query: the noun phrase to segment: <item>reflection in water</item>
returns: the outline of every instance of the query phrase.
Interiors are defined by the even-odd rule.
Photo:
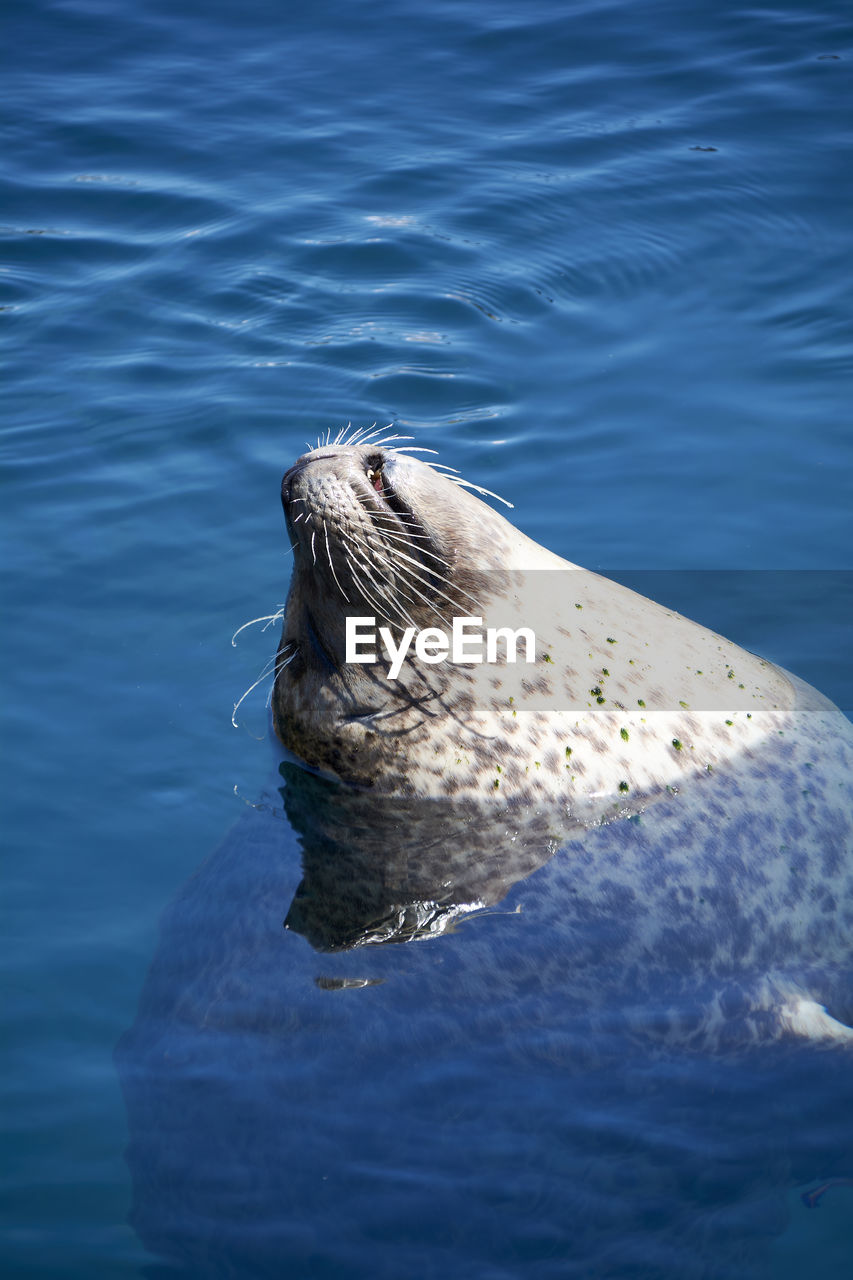
[[[292,765],[281,766],[289,784],[282,791],[286,816],[302,837],[304,872],[284,924],[302,935],[318,950],[330,951],[386,942],[403,942],[444,933],[461,915],[499,902],[513,884],[539,868],[554,852],[558,844],[542,814],[521,822],[510,808],[495,816],[446,800],[422,801],[368,796],[313,776]]]
[[[851,943],[842,912],[817,911],[780,876],[787,863],[772,815],[746,811],[736,769],[628,819],[585,829],[555,814],[461,810],[451,804],[375,799],[282,765],[282,786],[265,807],[249,812],[168,911],[136,1020],[117,1052],[130,1123],[135,1226],[147,1247],[203,1276],[540,1276],[745,1277],[783,1274],[785,1250],[774,1245],[792,1213],[788,1189],[849,1178],[853,1161],[850,1048],[819,1037],[833,1022],[797,1023],[797,1001],[811,998],[849,1019]],[[839,901],[851,871],[838,864]],[[804,819],[795,801],[785,824]],[[851,1194],[835,1183],[826,1195]]]

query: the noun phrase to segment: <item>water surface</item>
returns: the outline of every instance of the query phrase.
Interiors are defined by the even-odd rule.
[[[473,479],[508,496],[524,532],[588,568],[681,575],[677,607],[816,682],[849,709],[850,457],[850,81],[853,47],[848,6],[583,3],[404,3],[281,5],[36,0],[7,6],[0,211],[2,226],[6,697],[5,1048],[9,1153],[3,1171],[7,1269],[17,1276],[155,1275],[159,1266],[129,1223],[128,1121],[112,1050],[133,1022],[164,911],[265,784],[270,765],[262,693],[245,705],[235,732],[230,709],[272,652],[272,633],[252,633],[233,651],[232,631],[283,601],[289,572],[277,488],[284,467],[328,426],[392,421]],[[354,1275],[374,1274],[382,1239],[441,1274],[563,1274],[573,1241],[553,1188],[583,1186],[583,1152],[613,1140],[613,1170],[727,1168],[706,1203],[722,1207],[752,1158],[776,1159],[747,1126],[741,1149],[689,1124],[668,1152],[619,1073],[593,1097],[569,1090],[558,1143],[551,1109],[568,1066],[559,1055],[532,1086],[530,1071],[492,1070],[471,1046],[456,1081],[403,1079],[446,1108],[448,1183],[436,1168],[395,1217],[406,1161],[389,1161],[387,1197],[346,1264]],[[847,1275],[852,1191],[838,1186],[811,1212],[799,1201],[799,1185],[850,1170],[850,1113],[802,1065],[791,1070],[815,1154],[786,1148],[772,1213],[733,1209],[732,1241],[766,1230],[766,1274],[793,1276],[803,1256],[824,1276]],[[639,1204],[616,1184],[607,1202],[616,1274],[678,1275],[678,1261],[658,1247],[689,1199]],[[290,1244],[303,1274],[323,1275],[335,1204],[310,1198],[298,1211],[310,1244]],[[507,1114],[527,1115],[524,1146],[491,1153],[501,1201],[476,1196],[486,1138]],[[720,1088],[732,1122],[763,1092],[760,1073],[716,1079],[713,1061],[686,1088]],[[325,1121],[344,1135],[328,1163],[343,1179],[355,1168],[344,1119],[359,1100],[317,1083]],[[461,955],[455,939],[375,952],[375,965],[426,965],[425,956]],[[270,919],[274,939],[301,871],[295,839]],[[210,1248],[173,1264],[217,1274],[216,1225],[205,1217]],[[320,973],[306,942],[287,952],[293,983]],[[429,1044],[429,1018],[409,991],[410,1035]],[[397,1096],[386,1133],[408,1134],[413,1108]],[[466,1082],[486,1078],[496,1091],[465,1114]],[[459,1226],[438,1252],[432,1207]],[[272,1265],[265,1254],[237,1252],[237,1275]],[[472,1241],[504,1242],[486,1265]],[[663,1069],[645,1097],[667,1096]],[[226,1087],[222,1115],[240,1113]],[[308,1047],[295,1057],[310,1083]],[[383,1049],[363,1039],[364,1063]],[[264,1088],[249,1100],[262,1120]]]

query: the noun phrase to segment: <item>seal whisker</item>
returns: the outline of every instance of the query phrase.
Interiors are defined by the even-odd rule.
[[[391,424],[387,427],[378,427],[376,421],[368,428],[357,428],[349,438],[344,442],[350,447],[357,444],[362,444],[376,434],[381,431],[389,429]]]
[[[346,443],[346,435],[348,431],[350,431],[352,425],[349,421],[345,427],[340,428],[335,438],[331,442],[332,446]],[[328,434],[330,435],[332,429],[329,427]],[[317,447],[319,447],[319,438]]]
[[[379,528],[399,535],[402,527],[406,530],[405,537],[432,541],[421,523],[409,512],[405,512],[403,517],[396,513],[391,513],[368,504],[363,495],[355,493],[355,496],[373,524]],[[387,500],[387,491],[376,491]]]
[[[408,527],[405,534],[401,533],[399,525],[390,528],[373,517],[373,513],[369,512],[373,524],[379,531],[383,541],[393,541],[405,545],[409,543],[410,536],[421,537],[431,542],[426,534],[410,534]],[[385,550],[421,570],[429,571],[431,566],[423,561],[408,555],[397,546],[386,546]],[[449,572],[450,564],[445,558],[430,550],[424,548],[424,554],[436,563],[435,573]],[[478,602],[460,588],[460,592],[477,606]],[[434,583],[424,578],[419,579],[426,586],[434,587]],[[445,597],[452,603],[458,604],[458,601],[451,601],[449,597]]]
[[[447,623],[447,618],[433,601],[416,587],[413,583],[418,582],[433,592],[438,598],[446,600],[449,605],[459,608],[459,602],[438,587],[435,582],[415,573],[407,566],[402,567],[395,562],[395,557],[409,559],[396,549],[389,551],[387,547],[382,549],[389,553],[388,562],[395,574],[395,592],[404,594],[413,604],[412,596],[403,591],[404,584],[421,601],[429,607],[443,622]],[[375,553],[375,549],[360,541],[354,533],[350,532],[350,536],[355,538],[368,553]],[[410,562],[418,567],[423,568],[415,561]],[[407,616],[407,621],[413,625],[413,620]],[[392,603],[396,603],[392,597],[389,598]],[[445,579],[438,579],[446,584]],[[472,597],[468,597],[476,604]]]
[[[514,504],[496,493],[457,476],[449,476],[448,478],[455,484],[467,488],[484,495],[492,497],[499,501],[511,509],[514,509]]]
[[[437,455],[439,451],[429,448],[410,445],[400,447],[394,446],[391,452],[398,453],[404,453],[413,452],[428,453]],[[393,436],[386,438],[390,440],[397,439],[411,439],[414,437]],[[428,465],[440,465],[431,463]],[[384,441],[378,443],[384,444]]]
[[[264,665],[258,678],[258,682],[270,675],[274,675],[279,665],[278,659],[279,655],[275,653]]]
[[[403,584],[431,609],[446,626],[450,620],[438,605],[431,599],[418,590],[413,581],[418,581],[424,586],[434,591],[438,599],[445,601],[449,606],[458,609],[460,604],[444,591],[436,590],[433,584],[413,574],[410,569],[405,568],[398,571],[398,585]]]
[[[386,600],[390,606],[398,612],[406,624],[417,627],[416,622],[405,609],[397,597],[401,597],[413,604],[417,603],[404,587],[408,587],[436,612],[435,607],[404,578],[397,575],[395,579],[395,596],[390,596],[383,589],[381,592],[382,598]],[[372,576],[371,580],[379,591],[379,588]],[[446,621],[442,615],[438,613],[442,621]]]
[[[285,606],[281,605],[273,615],[266,615],[250,620],[243,624],[236,630],[231,639],[232,646],[236,647],[235,641],[237,636],[243,631],[248,628],[259,623],[263,623],[262,631],[266,629],[280,619],[284,618],[285,610]]]
[[[402,560],[416,569],[421,570],[429,567],[401,551],[396,547],[388,551],[398,560]],[[418,574],[413,574],[410,569],[409,574],[425,586],[435,589],[435,584],[429,580]],[[479,602],[462,588],[456,588],[459,594],[479,608]],[[451,604],[458,607],[459,602],[440,590],[439,594]]]
[[[401,447],[391,443],[395,441],[411,440],[415,437],[395,434],[378,439],[369,441],[374,448],[387,448],[393,453],[406,451],[406,446]],[[367,442],[366,440],[358,443],[363,444]]]
[[[249,695],[266,679],[273,677],[273,683],[270,690],[270,699],[273,693],[275,680],[283,669],[291,662],[298,652],[298,648],[294,646],[293,652],[286,657],[281,663],[276,664],[274,669],[270,669],[270,663],[268,662],[261,674],[245,691],[240,698],[234,705],[232,713],[231,722],[235,729],[239,727],[236,717],[238,709]]]
[[[413,525],[422,532],[415,536],[427,536],[424,526],[411,510],[405,509],[401,512],[396,511],[390,507],[390,500],[397,497],[393,489],[384,484],[381,488],[372,490],[385,502],[390,510],[383,507],[378,508],[367,503],[363,494],[353,491],[372,521],[386,520],[388,527],[399,530],[401,520],[405,523],[407,531],[411,531]]]
[[[348,446],[353,446],[365,432],[372,433],[377,429],[377,424],[374,422],[370,428],[361,427],[352,429],[351,423],[347,430],[352,432],[344,441]]]
[[[375,424],[363,434],[363,429],[346,442],[349,446],[357,443],[360,447],[369,442],[375,447],[382,447],[391,441],[412,440],[414,437],[397,433],[382,437],[379,441],[374,436],[381,435],[383,431],[390,431],[394,424],[389,424],[385,427],[378,428]]]
[[[434,449],[411,446],[400,447],[396,442],[414,440],[413,436],[392,432],[393,423],[380,427],[375,422],[369,427],[353,428],[350,420],[332,439],[332,427],[328,428],[325,433],[320,432],[314,445],[306,441],[306,446],[309,453],[315,452],[319,449],[333,446],[360,447],[370,443],[377,447],[388,447],[394,452],[412,452],[438,453]],[[389,431],[393,433],[386,435],[381,434]]]
[[[449,620],[436,603],[417,589],[405,575],[401,574],[397,580],[397,586],[401,593],[405,595],[407,599],[411,600],[412,596],[407,593],[411,591],[428,609],[432,611],[443,624],[447,625]],[[403,587],[408,588],[408,592]]]
[[[295,648],[293,652],[277,665],[273,675],[273,681],[268,691],[265,701],[266,710],[270,708],[272,704],[272,700],[275,690],[275,682],[284,670],[294,659],[297,655],[298,649]]]
[[[411,539],[416,539],[420,541],[431,542],[432,540],[426,532],[416,532],[406,525],[406,534],[400,534],[401,524],[399,519],[384,516],[379,513],[375,513],[366,508],[373,524],[385,536],[396,537],[406,543]],[[391,523],[382,523],[383,520]]]
[[[370,572],[369,566],[360,557],[356,557],[348,543],[347,548],[352,555],[364,569],[380,597],[387,602],[389,607],[397,610],[407,623],[414,625],[413,619],[411,619],[390,590],[377,581]],[[376,556],[376,550],[359,538],[354,532],[350,531],[349,536],[364,550],[368,558],[372,555]]]
[[[410,545],[411,536],[427,541],[431,541],[426,534],[419,534],[401,533],[399,524],[389,527],[374,521],[375,525],[383,538],[406,546]],[[436,552],[424,548],[424,553],[437,562],[449,569],[451,563]]]
[[[397,597],[401,594],[411,601],[411,597],[400,592],[398,580],[394,584],[393,591],[376,581],[365,562],[360,557],[357,562],[364,567],[375,589],[382,599],[386,601],[392,611],[396,610],[407,625],[416,625],[414,620],[404,608]],[[368,560],[376,561],[382,552],[386,552],[386,562],[383,566],[380,560],[379,566],[373,565],[388,575],[393,567],[393,560],[387,556],[387,548],[381,545],[378,549],[363,541],[354,531],[350,530],[349,535],[363,550]],[[354,554],[350,548],[350,554]]]
[[[294,641],[288,641],[266,661],[258,678],[258,682],[276,672],[291,661],[296,655],[298,648]],[[282,654],[286,656],[282,662]]]
[[[390,431],[393,424],[389,424],[384,427],[377,427],[375,422],[371,428],[358,428],[348,439],[345,435],[332,442],[348,447],[362,447],[369,443],[378,448],[388,446],[394,451],[398,451],[390,442],[412,440],[413,436],[394,433],[387,435],[381,435],[385,431]],[[377,441],[376,436],[382,436]]]
[[[350,560],[354,561],[362,567],[370,581],[379,593],[380,597],[389,603],[409,625],[414,625],[413,621],[407,614],[400,603],[387,595],[374,580],[367,567],[353,551],[349,544],[345,542],[345,548]],[[351,572],[357,587],[364,600],[369,604],[392,626],[400,625],[379,606],[351,568]]]
[[[349,598],[346,594],[337,577],[332,560],[331,552],[329,542],[328,531],[325,520],[323,523],[323,527],[329,564],[330,569],[334,580],[345,600],[349,603]]]

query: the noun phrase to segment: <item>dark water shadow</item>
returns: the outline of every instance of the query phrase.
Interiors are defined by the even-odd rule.
[[[147,1248],[188,1275],[217,1277],[518,1276],[756,1277],[773,1275],[794,1187],[850,1175],[853,1157],[853,1090],[850,1051],[784,1034],[770,1003],[797,960],[797,976],[839,1003],[849,986],[849,944],[828,979],[815,934],[766,917],[741,853],[767,834],[737,808],[738,776],[715,779],[715,808],[673,802],[653,814],[592,829],[559,830],[552,814],[476,813],[446,804],[382,801],[283,766],[280,788],[250,810],[168,909],[136,1019],[116,1051],[129,1117],[134,1226]]]

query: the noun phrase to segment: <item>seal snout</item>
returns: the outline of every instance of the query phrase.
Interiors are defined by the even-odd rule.
[[[301,455],[285,473],[282,480],[281,489],[282,503],[286,513],[300,488],[299,481],[304,479],[307,473],[312,470],[316,473],[318,460],[314,453]],[[329,461],[340,456],[337,452],[325,454],[325,459]]]
[[[349,488],[355,498],[369,509],[379,510],[387,503],[396,509],[396,495],[389,481],[387,471],[391,456],[389,452],[377,447],[327,447],[314,450],[301,456],[284,474],[281,487],[281,499],[286,516],[297,515],[293,504],[299,504],[306,515],[316,505],[318,496],[334,487],[339,491],[344,487]]]

